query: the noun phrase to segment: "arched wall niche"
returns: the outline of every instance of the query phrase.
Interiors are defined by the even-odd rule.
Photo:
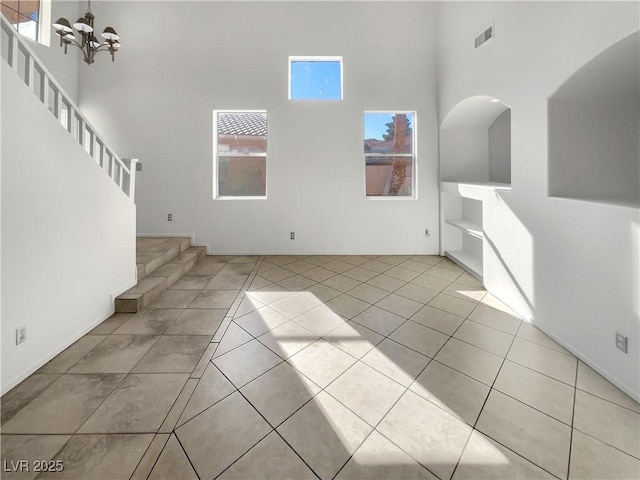
[[[511,108],[500,100],[491,96],[477,95],[463,100],[451,109],[442,122],[440,130],[440,175],[442,181],[455,182],[490,182],[510,184],[511,180]]]
[[[548,192],[550,196],[580,199],[605,203],[638,205],[640,197],[640,33],[636,31],[599,54],[572,75],[548,100]]]

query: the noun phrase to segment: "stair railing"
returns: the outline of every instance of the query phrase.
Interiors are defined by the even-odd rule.
[[[137,159],[122,159],[118,157],[104,139],[98,135],[95,129],[82,114],[77,106],[20,35],[4,15],[0,15],[1,19],[1,35],[2,57],[31,91],[48,109],[59,122],[74,138],[133,203],[135,192],[135,175]]]

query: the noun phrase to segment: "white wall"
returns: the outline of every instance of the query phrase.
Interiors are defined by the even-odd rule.
[[[196,243],[209,244],[211,253],[437,253],[438,247],[437,125],[436,110],[436,4],[418,2],[92,2],[97,18],[113,25],[121,35],[123,47],[112,64],[105,57],[81,73],[80,104],[87,116],[112,142],[119,154],[139,158],[144,167],[137,177],[138,233],[194,233]],[[268,176],[268,200],[212,200],[212,111],[216,109],[267,109],[269,117]],[[368,200],[364,197],[363,110],[417,110],[418,200]],[[288,55],[342,55],[344,59],[344,101],[323,103],[287,101]],[[173,213],[174,222],[167,223],[167,213]],[[296,231],[296,241],[289,240],[290,231]],[[429,228],[433,234],[426,239],[424,229]]]
[[[488,134],[489,164],[489,177],[492,182],[497,182],[511,184],[511,111],[508,109],[501,114],[496,119],[493,124],[489,127]]]
[[[449,2],[439,4],[439,112],[441,121],[458,102],[475,95],[487,95],[498,98],[511,107],[512,123],[512,193],[498,195],[493,207],[483,212],[485,229],[500,253],[492,258],[485,253],[485,283],[496,295],[526,312],[529,303],[534,323],[578,355],[635,398],[640,398],[638,288],[638,208],[548,197],[547,99],[575,72],[602,51],[639,28],[638,2]],[[476,50],[473,44],[474,36],[494,20],[497,37]],[[615,331],[628,335],[630,348],[627,355],[615,349]]]
[[[1,391],[5,392],[113,312],[112,292],[118,294],[135,282],[135,207],[130,201],[84,151],[9,68],[2,62],[1,156],[2,160],[1,251],[2,382]],[[15,346],[15,329],[26,324],[28,337],[25,343]]]

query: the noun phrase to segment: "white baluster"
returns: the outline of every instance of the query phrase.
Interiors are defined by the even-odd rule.
[[[49,80],[47,75],[43,72],[41,72],[41,99],[44,105],[48,108],[49,108]]]
[[[13,70],[19,73],[18,70],[19,60],[18,62],[19,50],[19,45],[17,36],[13,33],[9,36],[10,40],[10,47],[9,45],[10,53],[10,64]]]
[[[35,81],[35,62],[33,57],[28,52],[24,52],[26,59],[26,78],[29,89],[33,92]]]

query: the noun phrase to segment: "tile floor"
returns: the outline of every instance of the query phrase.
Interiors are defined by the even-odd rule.
[[[479,283],[448,260],[432,256],[235,256],[209,256],[143,311],[109,318],[2,398],[2,458],[4,471],[19,460],[61,460],[63,472],[3,472],[2,478],[111,479],[451,479],[636,479],[640,478],[639,443],[640,406],[530,324],[524,322],[484,291]]]

